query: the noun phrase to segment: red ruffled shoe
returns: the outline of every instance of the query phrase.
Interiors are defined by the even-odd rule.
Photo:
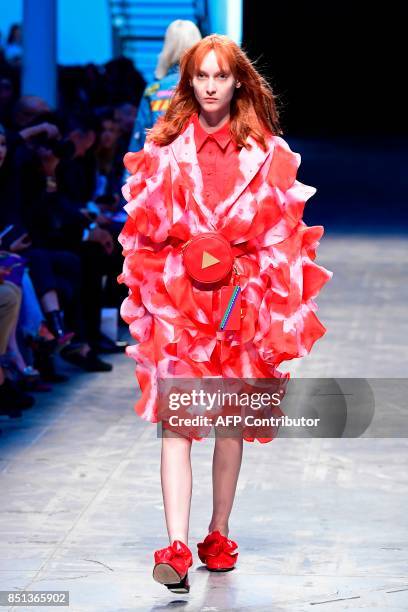
[[[214,531],[207,535],[203,542],[197,544],[199,558],[206,566],[209,571],[228,571],[234,569],[238,556],[238,552],[233,552],[238,548],[238,544],[224,536],[218,531]]]
[[[188,568],[193,564],[192,554],[188,546],[179,540],[175,540],[171,546],[155,551],[154,556],[155,565],[153,571],[153,579],[164,585],[171,591],[177,593],[188,593],[190,589],[188,578]]]

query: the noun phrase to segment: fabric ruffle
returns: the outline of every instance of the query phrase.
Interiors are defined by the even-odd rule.
[[[296,178],[301,159],[281,137],[273,136],[271,155],[237,200],[221,218],[219,230],[234,245],[245,243],[244,253],[235,259],[240,275],[244,315],[241,332],[224,332],[221,339],[213,314],[217,291],[200,291],[193,286],[184,269],[181,252],[181,241],[189,238],[200,214],[199,205],[189,196],[191,185],[186,185],[171,158],[169,147],[158,147],[150,143],[141,152],[127,154],[123,160],[131,175],[123,188],[128,217],[118,238],[123,249],[124,263],[118,282],[126,284],[130,292],[121,307],[121,316],[128,325],[131,335],[138,343],[127,348],[127,354],[136,361],[136,374],[142,395],[135,405],[135,411],[146,421],[158,422],[157,378],[177,377],[290,378],[289,373],[282,373],[277,368],[282,362],[307,355],[316,341],[325,334],[326,329],[316,315],[317,306],[314,300],[334,273],[315,263],[317,246],[324,232],[323,226],[307,226],[302,219],[305,203],[316,192],[315,188],[301,183]],[[275,437],[276,431],[269,436],[244,435],[245,440],[267,442]],[[254,212],[248,220],[247,210]]]

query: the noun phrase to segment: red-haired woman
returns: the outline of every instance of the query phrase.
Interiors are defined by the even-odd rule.
[[[274,93],[241,49],[226,36],[209,35],[185,52],[180,63],[180,80],[166,114],[150,129],[143,151],[126,154],[124,162],[131,175],[123,189],[128,217],[119,238],[125,259],[119,281],[129,286],[129,294],[122,304],[121,314],[138,344],[127,348],[127,354],[137,362],[136,374],[142,393],[134,409],[144,420],[162,423],[161,479],[169,546],[154,553],[153,578],[175,592],[189,592],[188,569],[192,564],[192,554],[187,544],[192,486],[190,455],[192,439],[201,439],[199,429],[188,432],[169,425],[158,409],[158,380],[172,377],[238,379],[289,378],[276,369],[281,362],[306,355],[326,330],[315,314],[317,307],[313,300],[333,273],[314,262],[323,226],[308,227],[302,220],[305,202],[317,190],[295,180],[301,157],[282,139]],[[198,555],[209,570],[224,571],[235,568],[237,543],[228,538],[228,524],[241,463],[243,440],[267,442],[274,438],[244,430],[241,436],[216,435],[213,460],[213,512],[204,541],[198,544]]]

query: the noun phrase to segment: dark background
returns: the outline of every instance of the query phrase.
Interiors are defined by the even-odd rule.
[[[318,2],[297,2],[263,3],[244,0],[244,14],[243,47],[279,97],[283,136],[294,150],[303,155],[298,177],[300,181],[317,186],[318,192],[305,206],[305,220],[307,224],[324,224],[327,233],[339,230],[356,231],[406,232],[408,227],[408,142],[407,101],[405,96],[407,7],[404,2],[370,3],[345,1],[336,3]]]
[[[244,0],[244,20],[243,45],[251,58],[256,60],[258,66],[280,96],[284,105],[283,118],[284,128],[293,133],[313,136],[356,135],[407,135],[408,128],[406,99],[402,94],[406,77],[408,11],[404,2],[369,3],[349,0],[336,3],[313,1],[269,3],[270,13],[265,15],[266,4]]]

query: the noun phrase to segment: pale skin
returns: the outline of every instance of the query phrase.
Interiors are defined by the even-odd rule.
[[[161,481],[167,529],[170,543],[179,540],[188,545],[189,523],[192,487],[191,450],[192,441],[178,433],[163,429],[161,460]],[[200,105],[199,121],[207,132],[214,132],[227,122],[230,116],[230,105],[235,89],[241,86],[229,69],[225,71],[219,66],[215,52],[211,50],[203,59],[199,70],[190,81],[194,94]],[[213,512],[208,527],[208,533],[217,530],[228,537],[229,532],[229,519],[233,504],[242,459],[243,445],[243,437],[224,437],[216,436],[214,448],[212,468],[213,494]]]

